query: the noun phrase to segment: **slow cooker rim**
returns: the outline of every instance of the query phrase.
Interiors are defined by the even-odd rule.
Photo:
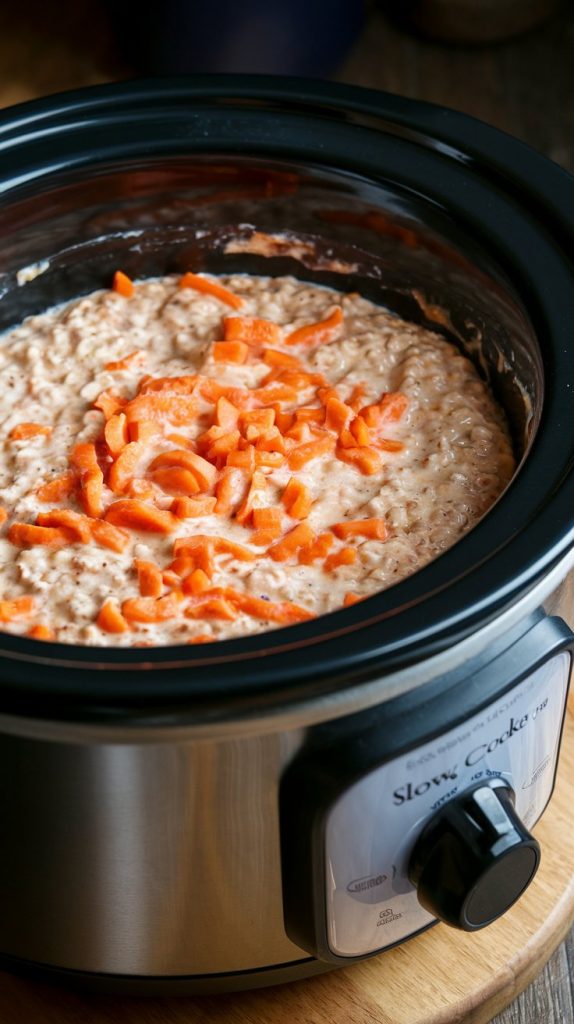
[[[147,678],[168,667],[182,666],[196,673],[203,664],[208,668],[203,688],[195,678],[190,692],[185,685],[190,681],[179,678],[175,688],[179,696],[200,696],[203,689],[213,696],[214,682],[208,671],[228,665],[232,671],[215,689],[245,686],[242,656],[251,660],[250,669],[267,686],[271,677],[274,688],[298,675],[304,678],[325,664],[324,645],[341,671],[349,669],[348,637],[359,635],[370,656],[380,661],[393,652],[372,635],[377,623],[396,614],[397,608],[388,611],[389,593],[405,600],[398,610],[410,611],[430,596],[413,600],[412,577],[356,606],[321,617],[318,637],[315,624],[292,627],[224,642],[201,649],[178,646],[146,650],[144,661],[141,651],[112,648],[101,649],[39,642],[3,634],[0,638],[0,667],[8,684],[20,690],[47,688],[54,696],[61,688],[52,671],[78,676],[71,689],[84,689],[84,697],[126,697],[134,682],[121,686],[121,680],[100,678],[91,693],[85,677],[88,666],[98,665],[96,676],[112,670],[145,669]],[[121,99],[141,101],[151,98],[225,96],[234,88],[242,97],[262,97],[268,88],[276,99],[319,102],[336,99],[361,109],[378,103],[379,113],[419,132],[437,119],[441,122],[441,137],[452,150],[448,155],[458,160],[474,160],[452,145],[458,137],[469,135],[469,123],[480,126],[480,145],[473,148],[482,157],[492,147],[497,153],[497,168],[504,168],[509,160],[515,177],[518,163],[521,180],[537,192],[541,170],[572,182],[567,174],[522,143],[454,111],[354,87],[262,76],[198,76],[188,79],[140,81],[88,88],[22,105],[7,112],[0,120],[0,139],[21,125],[33,126],[35,122],[54,122],[81,108],[91,110]],[[422,657],[426,651],[464,629],[470,629],[503,606],[542,575],[574,542],[574,527],[563,515],[557,531],[555,501],[551,498],[535,525],[539,537],[550,527],[555,541],[541,556],[532,558],[532,535],[515,537],[505,552],[505,562],[523,567],[517,579],[512,571],[501,586],[476,587],[476,581],[493,574],[489,559],[477,568],[472,564],[474,590],[483,597],[461,610],[459,615],[417,632],[410,630],[410,640],[394,643],[402,650],[398,657]],[[415,589],[422,589],[435,578],[437,565],[454,567],[461,544],[469,553],[505,506],[506,494],[478,525],[440,558],[416,574]],[[448,569],[448,582],[432,594],[433,606],[438,610],[447,590],[451,595],[466,584]],[[138,694],[138,700],[152,699],[156,691],[165,697],[165,684],[157,682]],[[563,481],[560,503],[564,507],[567,492],[574,498],[574,480]],[[304,663],[286,658],[286,647],[296,651],[300,643]],[[333,642],[340,632],[345,650],[335,657]],[[37,666],[42,678],[30,679],[32,667]],[[355,665],[359,669],[360,651],[355,651]],[[574,218],[567,219],[570,230],[574,233]],[[14,668],[25,666],[25,678]],[[210,654],[208,647],[221,649]],[[367,608],[372,614],[365,622]]]

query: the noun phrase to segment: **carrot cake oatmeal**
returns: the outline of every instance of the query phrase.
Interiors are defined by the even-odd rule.
[[[133,283],[119,271],[110,291],[100,291],[27,320],[3,337],[0,349],[0,628],[11,633],[84,645],[161,645],[218,640],[300,622],[355,602],[410,575],[454,543],[479,520],[507,485],[515,466],[504,417],[468,359],[441,336],[400,319],[357,294],[345,294],[288,277],[182,275]]]

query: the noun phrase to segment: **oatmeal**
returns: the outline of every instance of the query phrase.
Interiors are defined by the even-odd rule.
[[[0,484],[0,628],[8,632],[84,645],[160,645],[218,640],[304,621],[367,597],[413,573],[457,541],[491,506],[511,478],[515,466],[504,418],[471,363],[440,335],[403,321],[357,294],[345,294],[285,277],[183,275],[135,283],[118,272],[111,291],[101,291],[25,321],[3,338],[0,348],[1,427]]]

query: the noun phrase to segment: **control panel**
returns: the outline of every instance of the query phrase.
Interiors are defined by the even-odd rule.
[[[352,958],[379,951],[424,928],[438,916],[447,920],[452,893],[444,890],[459,868],[460,908],[468,907],[468,916],[448,922],[468,929],[483,926],[514,902],[534,875],[538,862],[538,847],[527,831],[541,816],[550,798],[554,782],[570,671],[570,653],[564,650],[550,658],[482,711],[429,741],[377,767],[347,788],[328,810],[324,833],[326,930],[329,949],[337,957]],[[428,897],[423,906],[416,887],[423,882]],[[445,824],[443,811],[447,805],[456,810]]]

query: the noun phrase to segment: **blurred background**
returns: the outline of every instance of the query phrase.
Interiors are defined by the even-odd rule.
[[[56,5],[30,0],[23,4],[0,4],[0,106],[75,87],[143,75],[211,71],[240,71],[321,76],[381,89],[450,106],[480,118],[523,139],[569,170],[574,171],[574,6],[571,0],[366,0],[171,0],[147,7],[129,0],[62,0]]]

